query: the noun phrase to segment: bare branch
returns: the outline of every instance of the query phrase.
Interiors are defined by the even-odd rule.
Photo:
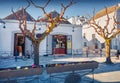
[[[104,31],[101,26],[98,25],[94,19],[92,23],[91,21],[90,24],[96,26],[101,32],[105,32]]]
[[[15,16],[17,20],[20,20],[18,14],[14,12],[13,7],[11,10],[12,12]]]
[[[90,26],[93,27],[95,31],[98,35],[101,35],[98,30],[98,28],[97,28],[93,25]]]
[[[117,21],[115,17],[115,12],[113,18],[113,19],[116,24],[117,22]]]
[[[115,14],[113,17],[114,21],[116,24],[120,24],[120,22],[116,20],[118,19],[115,18]]]
[[[35,34],[36,27],[37,21],[37,19],[34,24],[34,26],[32,32],[33,37]],[[39,17],[38,18],[39,20]]]
[[[38,16],[37,21],[39,21],[41,17],[42,16]]]
[[[49,4],[51,0],[48,0],[44,7],[44,8]]]
[[[71,5],[77,3],[72,1],[74,0],[71,0],[69,4],[65,6],[62,4],[61,5],[63,8],[60,14],[59,18],[62,19],[63,16],[67,8],[71,6]]]
[[[36,28],[36,23],[35,21],[34,26],[32,30],[32,34],[34,37]]]
[[[42,7],[37,5],[31,0],[29,1],[37,8],[44,8]]]
[[[114,21],[113,26],[110,33],[111,35],[116,28],[116,22],[115,24],[116,20],[115,17],[115,12],[113,18]]]
[[[85,16],[89,19],[92,17],[87,13],[85,13],[86,15]]]
[[[95,19],[95,7],[93,11],[93,16],[91,20],[90,21],[92,20],[93,21],[95,25],[97,25]]]
[[[24,33],[24,30],[22,29],[22,25],[24,22],[25,21],[21,20],[20,16],[16,13],[14,11],[12,7],[12,10],[11,10],[13,14],[14,14],[16,18],[19,22],[19,27],[22,33]]]
[[[27,0],[28,4],[24,9],[26,10],[30,5],[30,2]]]
[[[108,34],[109,34],[108,27],[108,26],[110,22],[110,18],[107,11],[107,8],[105,6],[105,10],[107,17],[106,23],[105,27],[104,27]]]
[[[110,33],[111,35],[116,28],[117,30],[116,26],[116,23],[114,23]]]
[[[109,38],[111,39],[115,37],[116,37],[116,34],[117,36],[120,32],[120,29],[119,29]]]
[[[22,13],[23,14],[19,13],[19,11],[15,13],[12,8],[12,10],[11,10],[13,14],[14,14],[16,18],[19,22],[19,27],[24,36],[26,35],[28,30],[27,31],[27,26],[26,13],[26,9],[30,6],[30,2],[27,0],[28,4],[26,7],[22,8]]]
[[[52,0],[48,0],[46,4],[42,7],[37,5],[31,0],[30,1],[36,8],[40,8],[46,16],[46,14],[47,14],[45,10],[45,6],[46,8],[47,6],[50,2]]]
[[[94,24],[90,24],[91,27],[94,28],[95,32],[99,35],[105,39],[106,38],[103,30],[102,27],[97,25],[93,23]]]

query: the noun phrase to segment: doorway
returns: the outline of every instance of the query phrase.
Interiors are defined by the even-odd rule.
[[[63,55],[67,53],[66,50],[67,44],[66,40],[67,42],[66,35],[63,35],[59,34],[57,35],[53,35],[52,38],[53,36],[52,41],[53,54],[58,54],[62,55],[63,53]]]
[[[15,33],[14,38],[14,56],[23,56],[25,53],[25,39],[22,33]]]

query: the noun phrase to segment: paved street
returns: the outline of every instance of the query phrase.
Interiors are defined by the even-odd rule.
[[[94,76],[94,83],[120,83],[120,60],[117,60],[116,57],[112,57],[112,60],[114,63],[115,64],[107,65],[104,63],[103,62],[105,61],[105,57],[96,56],[90,55],[88,58],[83,55],[82,56],[78,55],[70,56],[72,55],[60,56],[55,56],[55,57],[51,55],[52,56],[46,56],[40,57],[40,64],[43,65],[53,63],[68,62],[72,62],[89,61],[94,60],[98,62],[99,62],[99,67],[93,72],[95,73]],[[43,75],[29,77],[25,77],[17,79],[17,81],[11,81],[11,83],[39,83],[37,82],[42,83],[50,83],[50,77],[49,77],[50,75],[46,73],[45,69],[43,73],[41,74]],[[21,59],[18,59],[16,63],[14,59],[15,58],[11,58],[9,59],[0,59],[0,68],[14,67],[19,66],[26,66],[31,65],[33,64],[33,60],[31,59],[29,59],[25,61]],[[86,75],[82,77],[82,81],[79,83],[90,83],[92,79],[92,75],[91,74],[87,74],[89,75]],[[52,78],[51,81],[51,83],[64,83],[64,79]],[[62,73],[64,78],[69,74]],[[0,80],[0,83],[4,83],[3,79],[1,82]],[[80,74],[81,76],[81,73]]]

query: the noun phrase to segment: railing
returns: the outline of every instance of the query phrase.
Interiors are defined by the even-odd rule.
[[[73,49],[72,52],[73,56],[74,55],[82,54],[82,49]]]
[[[3,59],[13,57],[13,52],[11,51],[0,51],[0,58],[5,58]]]
[[[40,50],[40,55],[45,55],[43,56],[50,55],[52,54],[51,50],[46,50],[48,51],[44,50]]]
[[[111,56],[115,56],[117,54],[117,50],[113,49],[111,49],[110,52],[111,52]],[[102,49],[102,54],[105,55],[106,51],[106,49]]]
[[[90,53],[92,55],[101,56],[101,57],[106,55],[106,49],[105,48],[101,49],[89,49],[91,48],[87,49],[89,48],[85,48],[82,50],[82,54],[88,56],[89,58]],[[111,56],[115,56],[117,52],[118,51],[114,49],[110,49]]]

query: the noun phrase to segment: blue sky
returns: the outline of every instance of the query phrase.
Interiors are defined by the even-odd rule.
[[[119,3],[120,3],[120,0],[73,0],[77,2],[77,3],[68,8],[66,12],[65,13],[64,17],[68,16],[69,17],[73,16],[84,15],[88,14],[91,15],[93,11],[94,7],[96,11],[97,12],[102,9],[106,6],[107,7],[111,6],[116,5]],[[3,18],[7,16],[12,13],[11,10],[13,7],[14,11],[15,11],[19,10],[21,7],[25,7],[27,3],[26,0],[0,0],[0,18]],[[61,3],[66,4],[70,1],[68,0],[51,0],[51,1],[47,7],[46,6],[46,11],[49,12],[53,10],[55,10],[59,13],[61,9],[61,5],[60,5]],[[42,14],[40,9],[36,8],[35,7],[31,5],[27,10],[28,13],[35,18],[37,18],[39,16],[43,16],[43,14]],[[34,1],[37,5],[41,5],[46,4],[44,3],[48,0],[33,0],[33,3]]]

